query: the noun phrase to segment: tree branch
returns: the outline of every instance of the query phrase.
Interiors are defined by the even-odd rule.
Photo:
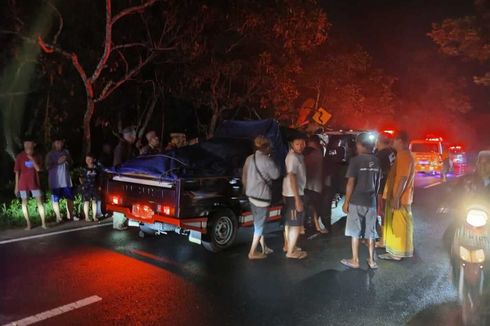
[[[111,12],[112,5],[111,0],[106,0],[106,17],[105,32],[104,51],[92,75],[89,80],[92,84],[97,80],[105,66],[106,63],[109,57],[111,52],[112,38],[112,10]]]
[[[49,1],[46,1],[46,2],[51,9],[55,12],[59,19],[59,24],[58,29],[55,35],[54,35],[52,43],[55,44],[57,43],[58,38],[60,35],[62,31],[64,25],[64,21],[62,16],[58,9]]]
[[[157,0],[149,0],[143,4],[138,6],[134,6],[121,11],[119,14],[115,15],[112,19],[112,25],[113,25],[120,19],[126,16],[127,16],[140,12],[142,12],[147,8],[151,6],[157,2]]]
[[[136,47],[147,47],[147,44],[139,42],[135,42],[135,43],[122,44],[120,45],[112,46],[111,51],[114,51],[127,48]]]
[[[104,88],[100,95],[95,100],[96,103],[101,101],[108,97],[111,93],[112,93],[120,86],[133,77],[147,64],[155,57],[155,53],[151,53],[147,58],[135,67],[121,79],[119,81],[115,82],[110,81]],[[113,84],[111,85],[109,87],[109,84]]]

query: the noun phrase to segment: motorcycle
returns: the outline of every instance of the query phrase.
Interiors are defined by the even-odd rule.
[[[490,259],[490,242],[488,220],[489,212],[489,208],[479,205],[472,205],[467,208],[464,223],[460,224],[455,233],[452,245],[452,256],[455,281],[457,283],[458,295],[462,310],[462,318],[464,325],[487,325],[487,312],[488,306],[487,299],[488,291],[485,291],[486,286],[485,277],[487,263]]]

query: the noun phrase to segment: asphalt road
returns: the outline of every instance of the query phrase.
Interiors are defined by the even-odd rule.
[[[415,258],[400,262],[379,262],[380,270],[370,271],[364,263],[361,270],[347,270],[338,261],[350,255],[350,240],[343,236],[343,225],[341,220],[330,235],[301,240],[301,246],[310,253],[304,261],[288,261],[281,252],[282,238],[277,226],[272,226],[267,238],[269,244],[276,252],[264,261],[250,261],[246,258],[251,229],[242,230],[237,246],[218,254],[213,254],[177,235],[140,239],[136,229],[122,232],[105,227],[0,245],[0,326],[45,312],[36,318],[46,325],[355,325],[459,325],[461,320],[457,302],[457,293],[451,279],[448,246],[448,227],[452,222],[448,217],[434,213],[447,185],[438,185],[438,178],[418,177],[414,209],[415,223]],[[361,262],[365,261],[368,250],[361,248]]]

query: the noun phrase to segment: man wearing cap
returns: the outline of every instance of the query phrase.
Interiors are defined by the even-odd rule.
[[[343,210],[347,215],[345,235],[352,238],[352,259],[342,259],[341,262],[345,266],[356,269],[360,268],[359,255],[359,238],[368,239],[369,243],[369,257],[367,261],[369,268],[376,270],[377,266],[374,256],[374,249],[377,236],[376,228],[377,214],[377,197],[379,189],[381,170],[378,159],[373,153],[375,142],[375,136],[369,133],[362,133],[357,138],[356,145],[358,155],[351,159],[346,175],[347,183],[345,201],[343,206]]]
[[[113,166],[118,166],[128,160],[137,156],[137,150],[135,146],[136,140],[137,139],[136,134],[136,130],[132,127],[126,127],[122,132],[123,139],[120,140],[118,144],[114,149]]]
[[[186,134],[180,132],[170,133],[170,141],[164,151],[168,151],[186,146],[187,145],[187,141]]]

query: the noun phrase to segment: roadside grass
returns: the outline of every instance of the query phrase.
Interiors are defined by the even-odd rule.
[[[22,211],[21,200],[16,198],[5,202],[0,205],[0,229],[5,229],[19,227],[27,225],[26,224]],[[36,200],[31,198],[28,202],[28,210],[30,219],[34,226],[42,224],[37,209],[37,204]],[[53,222],[56,220],[52,204],[50,193],[45,193],[43,202],[46,216],[46,222]],[[81,217],[83,210],[83,203],[81,195],[77,194],[74,203],[75,216]],[[62,215],[66,216],[66,200],[60,200],[60,206]]]

